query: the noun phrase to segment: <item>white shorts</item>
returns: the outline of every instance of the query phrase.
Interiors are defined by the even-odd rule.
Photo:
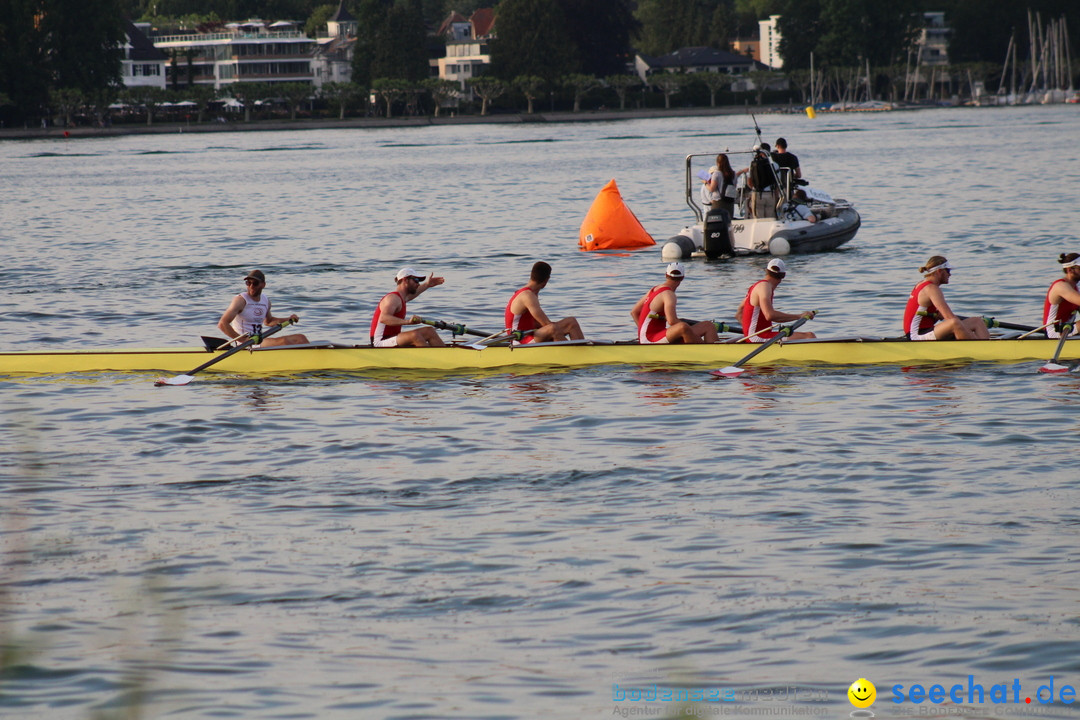
[[[398,346],[398,336],[395,335],[391,337],[373,341],[373,346],[377,348],[390,348]]]
[[[909,336],[912,341],[933,341],[937,340],[935,332],[932,327],[928,332],[921,334],[910,334]]]

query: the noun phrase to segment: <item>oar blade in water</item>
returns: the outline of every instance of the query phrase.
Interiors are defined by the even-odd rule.
[[[736,378],[745,373],[747,369],[734,366],[731,366],[711,371],[710,374],[720,377]]]
[[[155,386],[161,387],[159,386],[169,385],[180,386],[189,384],[194,378],[194,376],[185,374],[169,378],[160,378],[155,381]]]
[[[1067,372],[1071,369],[1067,366],[1053,362],[1049,362],[1039,368],[1039,372],[1044,373],[1050,373],[1054,374]]]

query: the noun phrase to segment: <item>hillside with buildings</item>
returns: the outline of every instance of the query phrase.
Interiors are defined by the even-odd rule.
[[[431,10],[420,3],[369,1],[317,7],[307,19],[218,19],[215,13],[101,23],[111,0],[95,0],[83,12],[97,11],[94,25],[79,26],[80,18],[46,14],[23,36],[14,35],[18,17],[5,27],[10,50],[1,56],[0,117],[6,124],[192,121],[244,121],[259,117],[322,117],[418,115],[600,108],[641,109],[732,104],[887,103],[983,103],[1064,101],[1072,98],[1078,71],[1065,16],[1050,19],[1028,12],[1026,33],[1013,33],[997,62],[955,62],[954,54],[972,53],[964,32],[948,22],[955,9],[892,16],[880,39],[837,34],[834,17],[802,22],[811,0],[792,10],[752,21],[720,2],[691,4],[660,30],[655,0],[620,0],[586,11],[568,0],[504,0],[496,8],[451,9],[435,22],[428,21]],[[73,36],[69,46],[57,47],[58,38]]]

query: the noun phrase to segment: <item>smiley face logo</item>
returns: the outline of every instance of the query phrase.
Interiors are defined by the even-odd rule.
[[[872,683],[864,678],[860,678],[850,685],[848,692],[848,697],[851,704],[857,708],[868,708],[876,701],[876,688]]]

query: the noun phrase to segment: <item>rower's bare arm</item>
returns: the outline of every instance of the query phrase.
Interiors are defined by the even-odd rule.
[[[757,305],[766,321],[771,324],[787,321],[783,313],[776,311],[772,303],[772,294],[769,290],[767,283],[759,283],[752,292],[751,297],[751,305],[753,305],[753,300],[757,299]]]
[[[383,299],[379,305],[380,313],[380,317],[379,321],[384,325],[389,326],[401,326],[410,324],[411,318],[399,318],[396,315],[400,301],[396,296],[391,295]]]
[[[951,319],[956,317],[946,301],[940,288],[936,285],[931,284],[924,288],[922,292],[927,300],[932,302],[943,319]],[[921,302],[920,304],[926,305]]]
[[[536,322],[538,327],[543,327],[551,322],[540,306],[536,293],[526,292],[519,295],[519,299],[523,299],[523,303],[525,307],[532,316]]]
[[[432,273],[424,282],[417,286],[416,292],[409,297],[410,300],[414,298],[429,288],[444,284],[446,278],[434,276]]]
[[[233,329],[231,323],[247,304],[240,296],[235,296],[229,306],[220,319],[217,328],[231,338],[239,337],[240,334]]]
[[[631,310],[630,313],[633,320],[636,323],[639,317],[646,298],[648,294],[648,292],[637,301]]]
[[[1080,305],[1080,292],[1067,283],[1059,283],[1058,286],[1067,286],[1058,290],[1058,300],[1063,299],[1074,305]]]
[[[668,328],[680,322],[676,310],[677,305],[674,293],[670,292],[666,292],[662,294],[663,296],[663,310]]]
[[[758,299],[762,314],[770,324],[792,322],[801,318],[806,314],[795,314],[787,313],[776,310],[772,303],[772,294],[760,286],[753,292],[760,293],[755,295]]]

